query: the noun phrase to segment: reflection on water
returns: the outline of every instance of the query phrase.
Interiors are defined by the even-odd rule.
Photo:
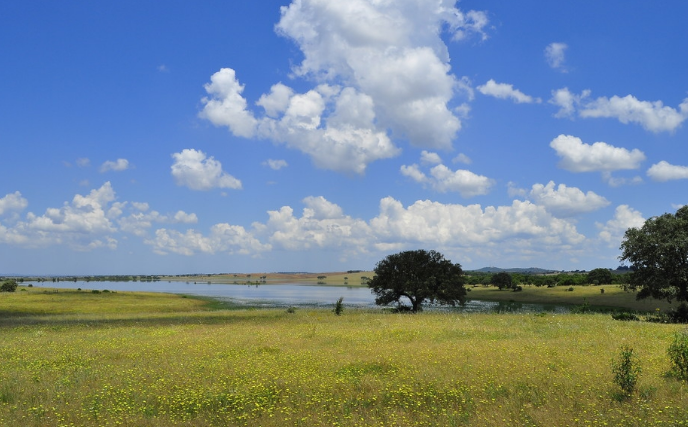
[[[56,282],[32,283],[35,288],[62,288],[90,290],[104,290],[124,292],[132,291],[172,293],[209,297],[227,301],[237,304],[272,307],[305,306],[332,306],[338,298],[343,297],[345,306],[376,307],[374,296],[368,287],[338,286],[328,286],[292,283],[261,285],[253,283],[248,285],[230,284],[208,284],[181,282],[115,282],[103,281],[101,282]],[[478,312],[515,313],[520,312],[568,312],[569,308],[564,306],[510,302],[497,302],[469,300],[463,307],[423,307],[427,309],[452,310],[469,313]]]

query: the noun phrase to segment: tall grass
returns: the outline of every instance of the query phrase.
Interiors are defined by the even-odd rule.
[[[429,312],[415,315],[394,315],[383,311],[349,309],[341,316],[333,316],[329,310],[302,309],[290,314],[281,309],[261,310],[204,311],[202,302],[175,296],[158,310],[150,303],[156,296],[142,297],[140,311],[130,308],[99,313],[91,309],[95,301],[76,296],[67,313],[42,314],[34,310],[0,322],[0,426],[101,426],[105,425],[190,426],[258,425],[271,426],[469,425],[474,426],[513,425],[551,426],[580,425],[688,425],[688,393],[684,382],[666,374],[670,368],[666,350],[679,326],[650,323],[613,321],[609,315],[466,314]],[[634,348],[643,366],[637,393],[623,402],[613,398],[617,390],[609,364],[622,344]],[[24,298],[27,310],[38,293],[0,297],[0,316],[15,299]],[[110,298],[107,303],[113,307],[131,300],[120,294],[89,294],[89,298]],[[78,315],[80,308],[91,313]]]

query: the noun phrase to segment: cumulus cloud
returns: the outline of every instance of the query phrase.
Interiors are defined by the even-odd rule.
[[[424,149],[421,153],[421,163],[425,165],[430,164],[439,164],[443,163],[441,158],[437,153],[433,152],[429,152],[425,150]]]
[[[488,20],[484,12],[475,11],[463,12],[454,7],[455,1],[443,0],[433,3],[404,0],[392,2],[375,2],[368,0],[353,0],[345,2],[325,2],[313,0],[300,0],[281,8],[281,18],[276,27],[277,33],[294,41],[303,54],[303,61],[293,69],[294,75],[321,84],[305,93],[298,93],[282,83],[277,83],[255,103],[265,112],[260,116],[250,110],[234,70],[226,67],[214,74],[205,88],[208,94],[202,101],[204,105],[200,115],[218,126],[227,126],[234,135],[249,138],[266,138],[309,154],[317,167],[346,172],[363,173],[370,162],[398,155],[399,150],[391,142],[390,135],[406,139],[415,146],[434,149],[449,149],[461,126],[460,111],[450,108],[449,104],[457,93],[466,90],[466,82],[450,73],[448,48],[439,35],[447,31],[455,41],[475,34],[485,39]]]
[[[409,166],[403,164],[400,169],[401,174],[412,179],[413,181],[430,187],[435,191],[443,193],[448,192],[458,192],[461,196],[466,198],[474,196],[487,194],[494,184],[494,180],[484,176],[476,174],[470,171],[461,169],[454,171],[442,164],[438,164],[430,169],[429,176],[422,172],[417,164],[413,164]]]
[[[593,100],[589,99],[590,91],[586,90],[579,95],[570,92],[567,87],[552,92],[553,96],[549,102],[561,108],[554,116],[558,117],[572,117],[577,111],[580,118],[615,118],[624,124],[633,123],[641,125],[644,129],[656,133],[665,131],[672,132],[679,128],[688,117],[688,97],[676,109],[665,105],[660,101],[642,101],[629,94],[625,97],[613,96],[609,98],[603,96]]]
[[[597,210],[609,205],[611,203],[607,199],[591,191],[585,193],[577,187],[568,187],[564,184],[556,185],[553,181],[549,181],[547,185],[539,184],[534,184],[529,194],[529,199],[538,205],[543,206],[551,213],[558,217],[568,217]]]
[[[173,214],[164,215],[154,210],[149,210],[148,203],[138,203],[134,202],[130,204],[131,213],[127,216],[123,216],[123,210],[127,204],[127,201],[122,203],[115,203],[108,213],[108,217],[117,218],[117,223],[121,231],[141,237],[147,235],[148,229],[152,228],[154,223],[171,224],[194,224],[198,222],[198,216],[194,213],[187,213],[181,210]]]
[[[661,161],[653,165],[648,169],[647,174],[652,180],[662,182],[671,180],[684,179],[688,179],[688,166],[683,166],[673,165],[665,161]]]
[[[632,228],[639,228],[643,226],[645,220],[640,212],[631,208],[627,205],[621,205],[616,208],[614,217],[605,223],[595,223],[600,231],[599,238],[611,247],[619,247],[620,244],[627,229]]]
[[[25,209],[28,205],[28,201],[23,197],[19,191],[14,192],[16,193],[8,194],[0,199],[0,215],[2,215],[12,211],[21,211]]]
[[[179,153],[173,153],[174,163],[171,167],[171,172],[178,186],[185,186],[193,190],[205,191],[216,188],[242,189],[241,181],[223,171],[221,163],[212,157],[207,157],[204,152],[193,149],[185,149]]]
[[[271,159],[269,159],[262,163],[274,170],[279,170],[288,166],[288,163],[284,160],[281,159],[277,160]]]
[[[559,167],[572,172],[590,172],[594,171],[607,172],[628,169],[637,169],[641,162],[645,160],[645,154],[637,149],[629,150],[619,147],[615,147],[604,142],[596,142],[591,145],[583,143],[582,139],[569,135],[560,135],[551,141],[550,145],[561,159],[559,163]]]
[[[584,240],[584,236],[580,235],[573,224],[565,220],[555,218],[543,207],[535,205],[527,201],[514,201],[511,206],[489,207],[483,209],[478,205],[445,204],[429,201],[418,201],[406,208],[398,200],[388,197],[380,201],[380,214],[370,221],[370,225],[381,244],[400,242],[455,247],[478,248],[492,245],[509,240],[531,240],[532,244],[543,245],[543,248],[558,245],[578,244]]]
[[[102,173],[110,171],[114,171],[116,172],[123,171],[129,169],[129,163],[127,159],[120,158],[115,161],[107,161],[102,164],[99,170]]]
[[[568,47],[567,44],[554,42],[555,43],[551,43],[546,47],[544,52],[546,61],[551,68],[558,70],[565,73],[567,71],[565,67],[565,52]]]
[[[109,182],[105,182],[99,189],[95,189],[86,195],[75,195],[71,203],[66,203],[60,208],[48,208],[44,214],[39,216],[29,211],[24,220],[16,222],[11,228],[4,228],[0,241],[31,247],[38,247],[59,244],[78,250],[88,250],[101,247],[117,248],[117,240],[110,236],[115,232],[116,228],[107,216],[106,211],[108,204],[115,200],[115,194]]]
[[[231,254],[250,255],[256,255],[271,249],[270,244],[263,244],[242,226],[231,225],[226,223],[212,225],[209,235],[205,236],[196,230],[188,230],[184,232],[163,228],[156,230],[154,238],[146,239],[145,243],[152,246],[155,253],[165,255],[172,253],[189,256],[199,253],[213,254],[220,252]]]
[[[461,153],[452,159],[453,164],[454,163],[460,163],[467,164],[467,165],[472,163],[472,160],[466,155],[462,153]]]
[[[502,99],[510,99],[517,103],[540,103],[541,99],[532,97],[514,88],[513,85],[504,83],[498,83],[491,79],[485,84],[477,87],[478,91],[485,95],[491,96]]]

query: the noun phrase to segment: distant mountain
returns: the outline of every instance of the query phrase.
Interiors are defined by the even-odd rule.
[[[542,274],[555,273],[559,271],[532,267],[528,268],[510,268],[504,269],[496,267],[484,267],[477,270],[471,270],[466,272],[469,273],[473,272],[478,273],[494,273],[505,272],[509,273],[532,274]]]

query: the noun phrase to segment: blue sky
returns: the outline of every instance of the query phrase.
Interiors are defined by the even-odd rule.
[[[0,6],[0,147],[0,274],[159,274],[370,269],[384,256],[404,249],[435,249],[467,269],[487,266],[568,269],[616,268],[623,231],[652,216],[674,211],[687,202],[688,39],[685,28],[687,2],[594,1],[522,2],[429,0],[261,1],[248,2],[86,2],[3,2]]]

